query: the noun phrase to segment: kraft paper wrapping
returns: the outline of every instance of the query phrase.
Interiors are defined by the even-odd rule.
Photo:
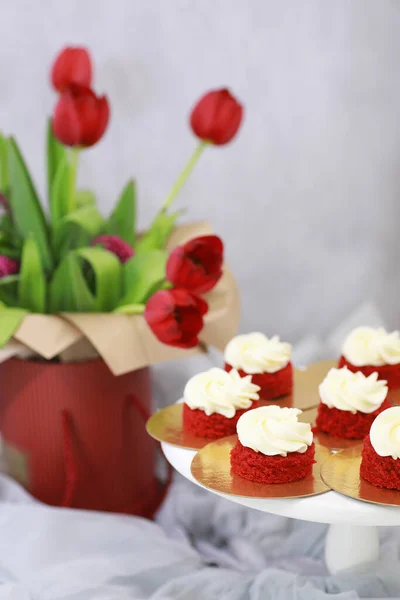
[[[59,315],[45,315],[31,314],[26,316],[10,343],[17,348],[27,349],[47,360],[58,356],[65,362],[90,359],[98,356],[102,357],[114,375],[120,375],[152,364],[181,358],[204,352],[204,346],[211,345],[223,350],[229,340],[236,334],[239,320],[239,299],[237,287],[230,270],[225,266],[223,276],[215,288],[205,297],[209,305],[209,311],[205,317],[205,325],[199,337],[202,344],[193,349],[187,350],[170,347],[158,341],[141,315],[125,315],[109,313],[102,314],[82,313],[67,313]],[[194,237],[211,233],[211,228],[207,222],[179,226],[173,233],[166,247],[170,249]],[[8,358],[11,353],[2,352]],[[15,355],[21,355],[16,350]]]

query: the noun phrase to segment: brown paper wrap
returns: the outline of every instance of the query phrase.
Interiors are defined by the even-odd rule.
[[[59,356],[63,362],[71,362],[101,356],[114,375],[120,375],[152,364],[194,355],[204,351],[204,346],[211,345],[222,350],[230,339],[236,334],[239,320],[239,299],[237,287],[229,268],[225,267],[223,276],[218,284],[206,297],[210,309],[205,318],[205,324],[200,336],[201,346],[188,350],[180,349],[165,345],[158,341],[148,326],[143,316],[137,315],[78,313],[66,313],[59,315],[43,315],[33,314],[27,315],[15,334],[13,338],[46,360]],[[180,226],[173,233],[168,243],[168,250],[194,237],[211,233],[210,226],[205,222]]]

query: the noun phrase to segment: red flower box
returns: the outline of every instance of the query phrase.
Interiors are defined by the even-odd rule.
[[[160,503],[162,490],[155,476],[156,444],[145,431],[146,414],[151,410],[151,395],[149,368],[140,369],[115,378],[102,359],[67,364],[11,359],[0,365],[1,400],[0,405],[0,424],[7,455],[10,460],[11,474],[22,483],[33,496],[46,503],[96,510],[129,513],[150,517]]]

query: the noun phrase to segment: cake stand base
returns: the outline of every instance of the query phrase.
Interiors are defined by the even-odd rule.
[[[326,539],[325,554],[327,567],[331,573],[375,561],[379,556],[379,543],[378,536],[379,526],[400,526],[400,511],[398,507],[378,505],[359,501],[331,491],[324,494],[307,498],[291,499],[263,499],[217,494],[236,503],[261,511],[293,518],[330,524]],[[167,459],[177,471],[189,480],[197,484],[190,471],[190,464],[196,452],[177,447],[166,443],[162,443],[162,449]]]
[[[338,523],[330,525],[326,538],[325,549],[325,559],[326,565],[330,573],[334,574],[344,569],[355,567],[367,563],[376,561],[379,557],[379,539],[378,528],[374,526],[358,526]]]

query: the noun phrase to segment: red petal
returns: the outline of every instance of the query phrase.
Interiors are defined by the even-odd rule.
[[[167,279],[173,283],[173,279],[175,275],[179,270],[181,266],[182,261],[184,258],[184,253],[183,246],[179,246],[172,250],[168,258],[166,269],[166,273]]]
[[[189,241],[185,244],[184,249],[189,258],[196,264],[201,264],[205,274],[212,274],[220,270],[223,262],[223,241],[217,236],[212,235],[208,236],[202,236]]]
[[[72,84],[69,86],[67,91],[71,93],[75,100],[76,99],[86,97],[95,99],[96,98],[96,94],[94,92],[90,87],[78,84]]]
[[[85,48],[66,47],[57,57],[53,65],[51,73],[51,79],[53,86],[57,91],[62,92],[72,84],[77,84],[87,86],[91,86],[92,72],[92,68],[90,56]]]
[[[56,105],[53,116],[52,125],[54,136],[63,144],[70,146],[75,146],[80,143],[81,133],[81,129],[74,99],[71,93],[68,91],[61,95]]]
[[[213,140],[216,145],[224,145],[231,141],[236,134],[239,128],[243,118],[243,107],[233,99],[228,100],[230,101],[221,101],[218,108],[218,112],[215,120],[213,132]]]
[[[169,291],[174,303],[175,303],[175,307],[179,307],[180,308],[185,307],[189,307],[193,306],[193,300],[192,295],[187,289],[181,288],[174,288]]]
[[[207,293],[213,289],[221,278],[223,273],[221,270],[212,276],[208,276],[207,278],[203,278],[203,281],[198,284],[197,286],[193,288],[193,292],[197,294],[203,294]]]
[[[98,132],[99,140],[103,136],[107,128],[110,117],[110,109],[108,100],[106,96],[103,96],[98,99]]]
[[[190,277],[190,273],[192,266],[192,264],[185,254],[183,246],[179,246],[172,251],[168,259],[166,267],[166,272],[167,280],[169,281],[178,287],[188,287],[187,283]]]
[[[195,305],[197,309],[203,317],[208,311],[208,303],[202,298],[194,294],[192,294],[192,298]]]
[[[175,320],[171,317],[161,323],[153,324],[148,322],[153,332],[160,341],[166,344],[173,344],[180,341],[182,335],[180,330]]]
[[[199,344],[199,340],[197,336],[189,335],[191,336],[186,336],[181,339],[180,341],[176,342],[172,345],[179,348],[186,349],[192,348],[198,345]]]
[[[169,318],[173,311],[175,304],[169,290],[162,290],[155,293],[148,301],[145,308],[145,317],[148,323],[157,323],[162,322],[166,319]]]
[[[190,124],[195,135],[201,139],[211,141],[211,137],[210,137],[217,106],[218,96],[218,91],[211,91],[204,95],[193,108],[190,119]]]
[[[80,144],[87,147],[93,145],[98,142],[103,135],[108,124],[109,118],[109,105],[106,97],[97,98],[94,94],[83,93],[76,95],[75,100],[82,132]]]
[[[184,248],[186,252],[190,252],[194,251],[199,247],[205,246],[211,249],[214,253],[218,254],[222,254],[224,248],[223,243],[220,237],[216,235],[206,235],[202,236],[199,236],[190,240],[184,244]]]

